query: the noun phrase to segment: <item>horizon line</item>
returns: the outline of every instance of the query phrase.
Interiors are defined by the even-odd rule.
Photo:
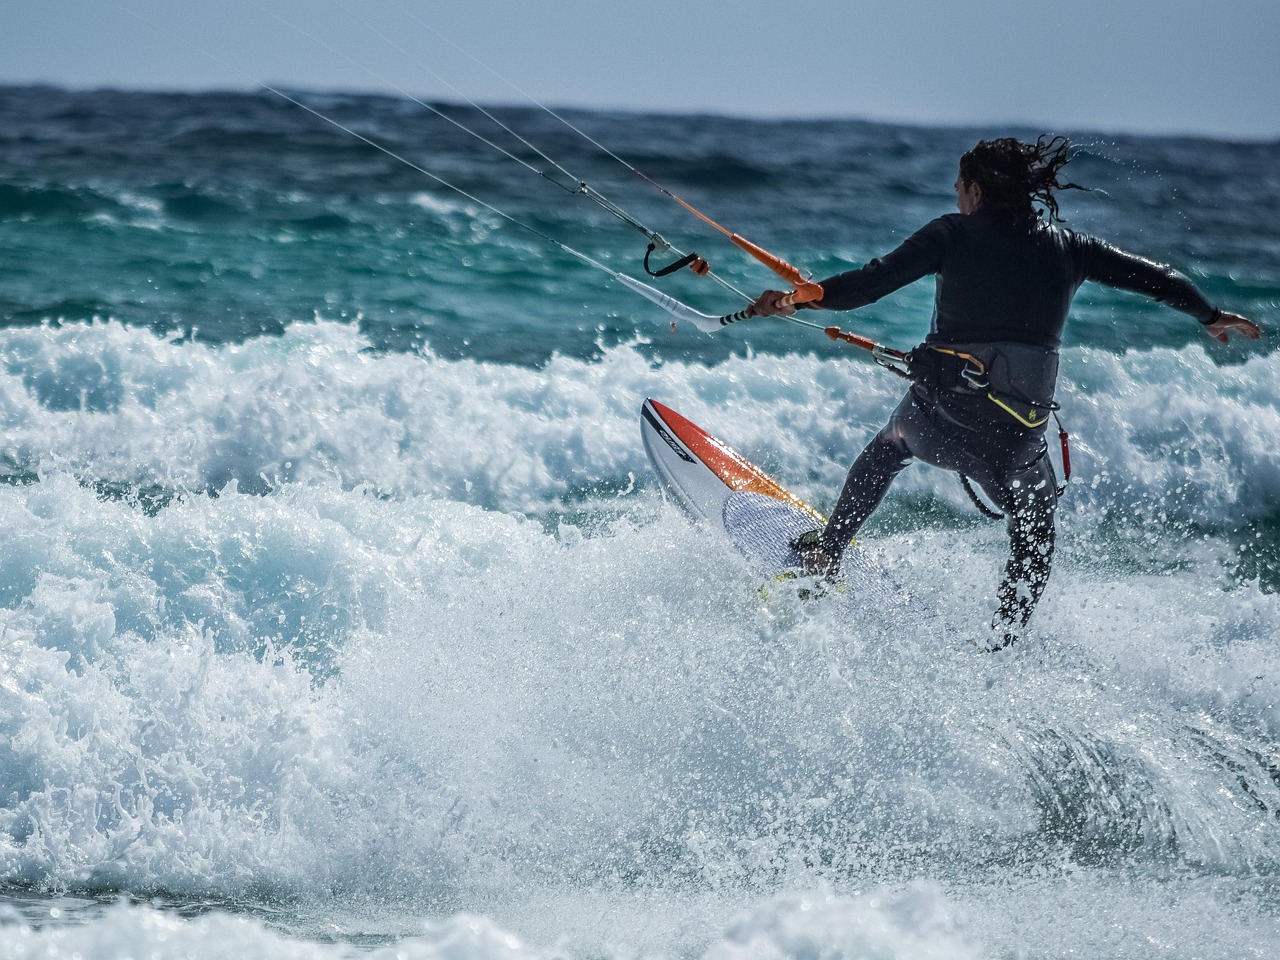
[[[802,123],[845,122],[929,130],[973,130],[992,127],[1049,132],[1066,129],[1082,135],[1131,137],[1137,139],[1166,139],[1205,140],[1238,145],[1280,145],[1280,130],[1268,135],[1167,128],[1141,129],[1048,124],[1021,119],[949,121],[905,118],[868,114],[795,111],[785,115],[718,108],[679,109],[649,106],[558,103],[548,105],[560,111],[666,117],[703,117],[764,123]],[[188,87],[113,81],[86,83],[40,80],[0,79],[0,89],[44,89],[70,94],[112,93],[181,96],[222,95],[228,94],[278,96],[261,83],[200,85]],[[296,93],[323,96],[378,98],[383,100],[414,103],[413,97],[383,89],[355,87],[324,88],[270,80],[271,85]],[[476,103],[487,108],[542,110],[542,105],[531,101],[476,99]],[[424,93],[418,98],[436,105],[473,109],[466,100]]]

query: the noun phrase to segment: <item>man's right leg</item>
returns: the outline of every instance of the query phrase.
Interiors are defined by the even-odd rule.
[[[1007,525],[1010,544],[1010,555],[997,596],[999,606],[991,624],[995,635],[995,648],[1006,646],[1015,641],[1026,626],[1049,580],[1055,544],[1055,517],[1057,502],[1056,476],[1046,455],[1038,464],[1005,489],[1007,496],[1003,505],[1007,512]]]

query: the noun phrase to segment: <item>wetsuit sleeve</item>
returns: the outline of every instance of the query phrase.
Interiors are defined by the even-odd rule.
[[[928,223],[886,256],[872,260],[863,267],[820,281],[824,291],[822,300],[812,305],[817,308],[832,310],[850,310],[870,304],[918,279],[936,273],[941,269],[952,229],[946,216]]]
[[[1170,266],[1154,262],[1129,253],[1094,237],[1078,237],[1082,279],[1098,282],[1108,286],[1145,294],[1206,324],[1213,322],[1220,314],[1185,276]]]

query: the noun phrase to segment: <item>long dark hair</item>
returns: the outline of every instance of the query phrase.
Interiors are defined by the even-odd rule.
[[[966,184],[978,184],[982,191],[982,208],[1004,214],[1018,226],[1029,228],[1037,223],[1043,214],[1049,222],[1062,221],[1054,192],[1066,189],[1086,189],[1077,184],[1059,182],[1059,173],[1068,161],[1069,143],[1065,137],[1041,135],[1034,144],[1009,138],[982,141],[960,158],[960,176]]]

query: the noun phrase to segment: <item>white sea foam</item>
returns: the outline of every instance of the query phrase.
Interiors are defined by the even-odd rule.
[[[1280,720],[1279,597],[1226,576],[1231,546],[1220,538],[1178,540],[1176,565],[1097,553],[1101,527],[1082,508],[1156,507],[1174,518],[1226,521],[1274,502],[1275,453],[1245,428],[1275,431],[1274,390],[1263,361],[1212,371],[1198,354],[1070,355],[1065,396],[1092,449],[1035,632],[1010,653],[976,655],[1005,550],[1000,528],[906,523],[869,543],[913,593],[911,610],[806,601],[782,588],[767,596],[725,545],[705,537],[648,489],[635,420],[641,398],[654,394],[707,425],[815,500],[837,488],[847,460],[896,402],[896,386],[861,364],[797,358],[654,367],[626,347],[591,363],[555,358],[544,371],[367,352],[349,328],[320,323],[235,347],[181,343],[112,324],[5,331],[0,401],[10,460],[40,471],[38,482],[0,488],[0,772],[0,877],[42,889],[155,892],[203,899],[318,904],[323,916],[391,903],[405,956],[538,956],[562,941],[573,955],[681,952],[717,957],[830,952],[961,957],[1015,951],[1036,918],[1083,953],[1108,950],[1107,930],[1051,913],[1054,890],[1149,933],[1186,908],[1220,926],[1203,955],[1241,956],[1239,892],[1280,862],[1274,822],[1280,791],[1268,765]],[[139,952],[166,936],[181,944],[201,922],[123,906],[85,928]],[[245,956],[345,956],[346,947],[288,941],[252,922],[214,915],[215,933]],[[480,909],[479,944],[445,948],[404,928],[403,917],[444,917]],[[81,932],[56,926],[14,934],[11,956],[72,955]],[[155,511],[96,492],[106,481],[186,492]],[[1226,460],[1191,456],[1173,424],[1216,416],[1208,444]],[[950,481],[921,469],[904,475],[904,491],[956,500]],[[1126,886],[1125,872],[1175,885],[1164,899]],[[1134,552],[1150,551],[1169,531],[1136,526]],[[1258,913],[1245,947],[1276,925]],[[1134,403],[1103,404],[1103,387]]]
[[[0,911],[0,956],[7,960],[180,956],[204,960],[270,958],[317,960],[528,960],[586,955],[613,958],[667,955],[700,956],[708,960],[833,956],[959,960],[983,956],[1058,955],[1122,956],[1129,960],[1151,960],[1171,956],[1268,958],[1279,927],[1255,890],[1226,890],[1221,882],[1208,879],[1173,886],[1138,883],[1121,875],[1074,870],[1014,884],[997,881],[956,894],[924,882],[838,894],[825,887],[758,899],[712,921],[708,929],[687,929],[689,896],[657,904],[643,894],[590,904],[615,920],[627,916],[638,902],[650,912],[641,926],[581,940],[571,932],[582,923],[581,905],[591,894],[580,894],[578,913],[556,913],[540,918],[557,929],[545,940],[513,934],[508,927],[480,915],[460,914],[443,921],[402,920],[403,933],[361,933],[381,945],[357,946],[331,940],[378,924],[352,927],[339,908],[316,930],[280,930],[254,918],[215,910],[190,919],[150,907],[122,904],[78,910]],[[662,942],[651,939],[656,930],[668,935]]]
[[[940,837],[982,860],[1040,837],[1046,816],[1077,793],[1095,806],[1087,835],[1065,812],[1050,842],[1107,848],[1115,840],[1135,857],[1232,866],[1276,858],[1274,837],[1257,829],[1280,800],[1256,759],[1276,722],[1275,597],[1206,583],[1199,569],[1161,577],[1108,579],[1082,562],[1064,562],[1042,612],[1040,635],[1013,656],[981,658],[969,651],[964,624],[986,616],[1002,549],[998,536],[940,532],[889,537],[880,549],[917,590],[918,611],[854,624],[837,605],[809,607],[782,593],[762,604],[754,581],[723,549],[648,497],[620,519],[550,532],[519,517],[423,497],[394,501],[330,486],[290,486],[270,496],[194,497],[152,515],[94,495],[63,474],[3,492],[6,770],[18,800],[4,809],[3,873],[21,882],[223,895],[329,896],[337,890],[382,890],[447,903],[523,885],[675,874],[728,884],[767,877],[810,859],[850,870],[917,856]],[[1251,801],[1221,789],[1244,778]]]
[[[9,462],[32,471],[62,467],[100,480],[201,491],[235,482],[245,491],[326,479],[402,497],[423,494],[524,512],[649,475],[635,420],[643,397],[656,396],[693,418],[817,503],[830,504],[854,455],[878,428],[901,392],[898,382],[858,359],[835,362],[809,357],[730,359],[711,367],[669,363],[656,368],[628,346],[608,350],[599,362],[556,357],[542,370],[416,355],[369,353],[362,337],[348,325],[322,323],[291,326],[285,336],[220,347],[174,341],[114,324],[11,330],[0,333],[0,415]],[[1260,356],[1234,367],[1214,367],[1199,349],[1118,356],[1090,349],[1067,352],[1061,397],[1074,442],[1076,482],[1066,506],[1114,516],[1141,508],[1157,519],[1225,525],[1275,513],[1280,503],[1280,392],[1271,357]],[[961,507],[966,501],[952,477],[928,469],[908,469],[894,493],[931,494]]]
[[[423,930],[391,945],[370,950],[344,945],[326,944],[291,938],[268,929],[259,921],[218,912],[190,920],[157,909],[121,905],[111,908],[92,922],[70,926],[39,927],[22,924],[0,926],[0,956],[6,960],[79,960],[83,958],[180,957],[207,960],[244,960],[259,957],[281,960],[340,960],[357,957],[372,960],[530,960],[556,956],[556,952],[531,949],[481,916],[461,916],[444,923],[423,925]]]

